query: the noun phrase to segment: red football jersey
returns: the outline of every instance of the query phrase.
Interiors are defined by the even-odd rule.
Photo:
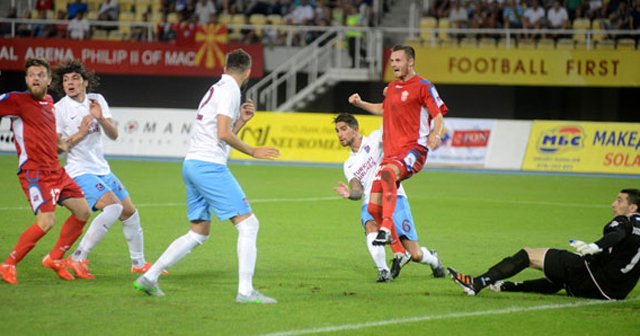
[[[387,87],[386,97],[383,102],[383,145],[385,158],[403,155],[418,145],[426,147],[431,118],[441,113],[444,117],[448,109],[438,94],[434,85],[430,82],[418,76],[414,77],[405,82],[394,80]]]
[[[53,99],[48,95],[42,100],[36,99],[28,92],[13,92],[0,95],[0,116],[11,116],[11,129],[14,135],[14,140],[19,160],[19,171],[24,170],[56,170],[61,168],[58,158],[57,149],[57,138]]]

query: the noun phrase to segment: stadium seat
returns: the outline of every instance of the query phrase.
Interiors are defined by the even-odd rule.
[[[108,35],[107,31],[100,29],[96,29],[93,33],[91,38],[94,40],[106,40],[108,39]]]
[[[438,37],[440,41],[445,41],[450,39],[448,31],[450,27],[451,27],[450,22],[447,18],[440,18],[438,21],[438,26],[439,32]]]
[[[481,48],[487,49],[496,48],[497,45],[496,40],[497,39],[487,37],[483,37],[478,40],[478,47]]]
[[[581,18],[576,18],[573,23],[572,28],[572,29],[577,30],[587,30],[591,29],[591,22],[589,19]],[[574,32],[573,36],[573,40],[577,42],[582,42],[586,41],[586,34],[583,32]]]
[[[52,20],[56,19],[56,14],[54,10],[48,10],[46,13],[46,18],[50,20]]]
[[[517,44],[517,48],[520,49],[535,49],[536,47],[535,43],[533,40],[529,39],[520,39]]]
[[[121,41],[125,39],[128,35],[121,31],[112,31],[109,33],[108,40],[115,41]]]
[[[152,12],[148,19],[149,22],[156,24],[160,22],[161,22],[163,15],[161,12]]]
[[[246,24],[246,18],[244,14],[236,14],[232,16],[232,18],[230,24],[238,25],[242,25]],[[236,28],[231,29],[229,32],[229,39],[234,40],[238,40],[242,39],[242,37],[241,28],[236,27]]]
[[[265,25],[267,20],[265,15],[261,14],[252,14],[249,19],[249,23],[253,25]],[[263,35],[263,29],[261,28],[255,28],[255,32],[256,36],[261,38]]]
[[[87,14],[86,19],[89,20],[98,20],[98,15],[97,11],[89,11]]]
[[[477,47],[477,42],[476,38],[463,38],[459,40],[458,47],[463,48],[472,48],[472,49]]]
[[[599,20],[594,20],[592,27],[592,43],[594,42],[596,43],[601,41],[607,39],[606,32],[605,34],[606,25],[606,21],[608,20],[601,19],[597,19]]]
[[[67,0],[55,0],[54,6],[55,5],[54,9],[57,11],[58,10],[62,10],[66,12],[67,5],[69,1]]]
[[[630,38],[622,38],[616,41],[616,49],[621,50],[635,50],[636,48],[636,44],[634,39]]]
[[[566,50],[570,50],[574,49],[574,47],[575,41],[571,39],[565,38],[561,38],[560,40],[559,38],[556,44],[556,49]]]
[[[615,49],[615,42],[612,40],[607,40],[609,39],[605,40],[599,41],[595,44],[595,48],[601,50],[611,50]]]
[[[135,14],[131,12],[120,12],[118,19],[118,21],[123,22],[131,22],[135,21]]]
[[[538,41],[537,46],[538,49],[555,49],[555,42],[553,39],[549,38],[543,38]]]
[[[101,0],[87,0],[86,2],[88,6],[88,11],[90,12],[94,12],[92,11],[98,12],[102,2]]]
[[[232,16],[229,14],[224,13],[219,15],[218,20],[219,24],[223,24],[225,25],[230,24],[232,20]]]
[[[505,38],[501,39],[500,39],[497,44],[497,47],[501,49],[511,49],[516,48],[516,43],[517,43],[515,38],[511,38],[509,42],[509,44],[507,44],[507,39]]]
[[[167,14],[167,22],[170,23],[174,24],[175,23],[179,23],[179,17],[177,13],[173,12]]]
[[[433,29],[437,28],[437,22],[436,18],[432,17],[423,17],[420,21],[420,31],[419,35],[422,42],[429,42],[435,39],[435,35]]]

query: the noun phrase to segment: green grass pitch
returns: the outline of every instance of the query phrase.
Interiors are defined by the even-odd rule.
[[[148,297],[134,290],[127,248],[118,222],[89,256],[96,280],[64,282],[39,263],[52,247],[68,211],[59,207],[57,225],[18,266],[19,286],[0,283],[0,335],[258,335],[263,334],[408,335],[638,335],[640,328],[640,288],[634,289],[627,301],[608,303],[567,297],[563,292],[553,296],[483,292],[477,297],[468,297],[449,279],[434,279],[428,266],[409,264],[395,282],[376,284],[376,271],[366,249],[359,219],[359,203],[336,198],[332,189],[343,176],[341,167],[320,167],[231,164],[231,169],[244,189],[261,224],[258,245],[258,260],[254,283],[260,291],[279,300],[278,305],[237,305],[234,300],[237,287],[236,231],[229,222],[215,222],[210,239],[175,266],[159,282],[167,296],[159,298]],[[481,173],[427,169],[405,183],[422,245],[438,250],[444,264],[475,275],[523,247],[546,247],[569,248],[568,239],[596,240],[612,214],[609,205],[620,188],[640,187],[638,176],[615,177]],[[111,160],[112,169],[126,185],[139,209],[145,234],[146,257],[153,262],[175,238],[188,231],[180,162],[127,161]],[[14,155],[0,155],[0,258],[4,259],[33,218],[15,175],[16,159]],[[543,274],[529,269],[514,279],[538,277]]]

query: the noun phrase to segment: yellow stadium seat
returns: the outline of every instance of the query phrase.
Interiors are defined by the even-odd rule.
[[[498,44],[498,48],[503,49],[512,49],[516,48],[516,40],[513,38],[510,39],[508,44],[506,38],[499,40],[497,46]]]
[[[118,19],[121,22],[131,22],[135,21],[135,14],[131,12],[120,12]]]
[[[66,12],[67,5],[69,2],[69,0],[55,0],[55,7],[54,7],[56,11],[59,10],[63,10]]]
[[[272,14],[270,15],[269,15],[265,18],[273,25],[282,25],[284,24],[284,20],[282,16],[277,14]]]
[[[87,13],[86,19],[89,20],[98,20],[98,13],[95,11],[91,11]]]
[[[570,50],[574,49],[574,45],[575,41],[571,39],[565,38],[561,38],[560,40],[559,38],[556,44],[556,49],[566,50]]]
[[[92,39],[95,40],[106,40],[108,39],[108,35],[107,31],[100,29],[96,29],[93,33],[92,35]]]
[[[431,41],[435,39],[435,34],[433,30],[433,29],[437,28],[437,19],[433,17],[423,17],[420,21],[420,39],[423,41]]]
[[[232,20],[232,16],[228,14],[220,14],[218,18],[218,22],[221,24],[230,24]]]
[[[154,12],[148,17],[149,22],[153,23],[157,23],[161,22],[163,15],[161,12]]]
[[[520,39],[517,44],[517,48],[520,49],[535,49],[536,47],[536,46],[533,40],[527,39]]]
[[[595,44],[595,48],[601,50],[611,50],[615,49],[615,42],[611,40],[601,40],[603,41],[599,41]]]
[[[616,49],[621,50],[634,50],[636,49],[635,44],[636,44],[634,39],[630,38],[622,38],[617,41],[616,45]]]
[[[477,40],[474,38],[462,38],[459,42],[458,47],[463,48],[476,48],[477,46]]]
[[[266,23],[266,16],[262,14],[252,14],[249,19],[249,23],[253,25],[265,25]],[[257,37],[262,37],[263,33],[263,29],[261,28],[254,28],[255,33]]]
[[[480,38],[478,41],[478,47],[486,49],[496,48],[496,46],[497,44],[495,39],[494,38],[490,38],[484,37],[485,38]]]
[[[572,29],[577,30],[586,30],[591,29],[591,22],[589,19],[581,18],[576,18],[573,23],[572,28]],[[573,40],[576,41],[585,41],[586,39],[586,34],[583,32],[574,32],[573,36]]]
[[[543,38],[538,41],[537,46],[538,49],[555,49],[555,42],[553,39],[547,38]]]
[[[440,18],[438,21],[438,27],[439,31],[438,38],[442,41],[444,41],[449,39],[449,35],[448,31],[450,27],[451,27],[450,22],[447,18]]]
[[[178,14],[173,12],[168,14],[167,15],[167,22],[170,23],[179,23],[180,20]]]

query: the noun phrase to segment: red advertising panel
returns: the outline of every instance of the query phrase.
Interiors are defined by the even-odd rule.
[[[103,41],[90,40],[84,41],[49,39],[15,38],[0,38],[0,70],[23,70],[25,59],[36,57],[45,59],[54,64],[71,59],[79,59],[89,68],[100,74],[149,75],[204,76],[217,76],[223,72],[224,56],[227,51],[240,48],[251,54],[253,63],[251,78],[263,77],[263,46],[259,44],[242,44],[226,43],[226,27],[216,26],[212,27],[200,26],[196,32],[193,44],[178,46],[171,43]]]

